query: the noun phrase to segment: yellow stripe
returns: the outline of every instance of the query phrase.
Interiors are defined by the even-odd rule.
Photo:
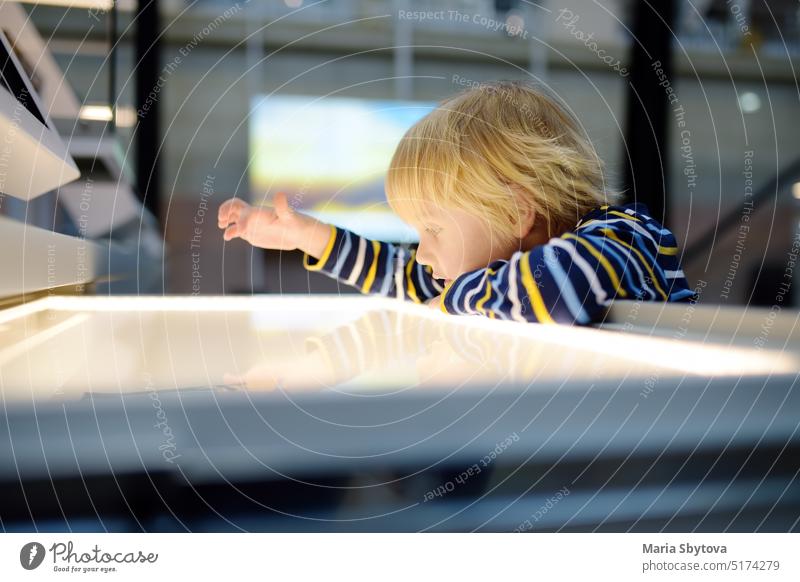
[[[408,293],[412,300],[416,303],[422,303],[419,299],[411,278],[411,271],[416,263],[416,249],[412,249],[410,259],[407,264],[406,269],[406,278],[408,286]]]
[[[584,223],[577,227],[579,229],[585,228],[584,227],[594,223],[600,222],[604,222],[599,219],[592,219],[588,221]]]
[[[455,279],[448,284],[446,284],[440,297],[440,310],[445,313],[449,313],[445,307],[445,299],[446,295],[452,286],[455,281]]]
[[[632,250],[636,254],[640,261],[646,268],[657,290],[666,301],[669,298],[659,285],[654,273],[641,253],[637,249],[625,242],[619,239],[614,232],[609,229],[602,229],[600,230],[609,236],[609,237]]]
[[[380,250],[380,245],[378,241],[371,241],[373,247],[374,257],[364,284],[362,288],[362,292],[367,293],[369,292],[375,279],[377,269]]]
[[[617,293],[622,297],[627,297],[627,293],[624,288],[622,288],[618,277],[612,266],[604,256],[585,240],[571,233],[566,233],[563,238],[573,238],[585,246],[590,252],[603,266],[616,289]],[[608,229],[601,229],[604,232]]]
[[[486,279],[486,291],[484,296],[480,299],[476,305],[476,309],[480,312],[486,315],[485,311],[483,310],[483,306],[488,299],[490,298],[491,294],[491,282],[489,276],[496,274],[496,270],[488,269],[488,273]]]
[[[531,253],[525,253],[520,261],[523,283],[531,299],[533,309],[537,319],[541,323],[555,323],[545,305],[536,283],[530,270],[530,266],[527,259]]]
[[[679,251],[679,247],[670,247],[658,246],[658,253],[664,255],[673,256],[677,255]],[[641,220],[626,214],[615,211],[610,211],[606,214],[615,214],[634,221],[641,222]],[[581,229],[594,223],[601,223],[605,221],[599,219],[593,219],[581,224],[577,229]]]
[[[313,265],[309,264],[310,255],[304,252],[304,267],[309,270],[314,271],[321,270],[328,260],[329,257],[333,248],[336,236],[336,227],[333,225],[329,225],[331,230],[331,234],[327,244],[321,256],[318,260],[318,262]]]
[[[613,214],[633,221],[640,222],[641,222],[641,220],[630,215],[629,214],[617,211],[612,210],[607,212],[607,214]]]
[[[629,220],[638,222],[642,222],[641,220],[625,213],[620,212],[611,210],[605,214],[613,214],[624,218]],[[579,229],[594,223],[601,223],[606,221],[603,219],[591,219],[587,221],[580,224]]]

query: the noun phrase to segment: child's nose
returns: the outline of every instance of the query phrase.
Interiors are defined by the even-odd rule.
[[[427,254],[427,249],[421,245],[417,247],[416,257],[416,261],[424,266],[431,265],[430,260]]]

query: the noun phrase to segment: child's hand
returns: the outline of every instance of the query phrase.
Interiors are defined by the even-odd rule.
[[[433,298],[426,301],[426,305],[430,308],[436,310],[440,310],[441,298],[440,294],[439,296],[433,297]]]
[[[229,241],[238,237],[257,247],[280,250],[293,250],[299,248],[308,238],[309,229],[319,222],[312,218],[296,212],[290,208],[285,194],[279,191],[274,197],[274,208],[256,208],[241,199],[233,198],[226,201],[219,207],[218,218],[219,228],[224,229],[224,240]]]

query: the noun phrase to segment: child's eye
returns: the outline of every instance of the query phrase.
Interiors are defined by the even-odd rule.
[[[442,228],[438,227],[427,227],[426,226],[425,231],[435,236],[438,235]]]

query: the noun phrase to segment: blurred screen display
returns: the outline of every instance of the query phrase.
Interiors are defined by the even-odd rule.
[[[385,175],[395,148],[406,131],[435,107],[434,103],[313,96],[258,96],[253,99],[249,135],[250,152],[249,175],[254,203],[269,203],[275,192],[285,191],[292,206],[320,219],[354,231],[363,236],[389,241],[412,242],[417,240],[416,233],[392,213],[386,201],[384,185]]]

